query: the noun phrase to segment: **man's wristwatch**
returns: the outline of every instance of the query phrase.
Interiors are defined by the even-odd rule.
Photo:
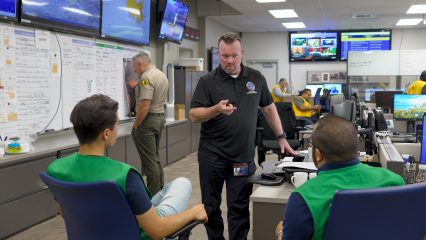
[[[277,136],[277,138],[278,140],[282,138],[286,139],[286,137],[287,137],[285,132],[284,131],[281,135]]]

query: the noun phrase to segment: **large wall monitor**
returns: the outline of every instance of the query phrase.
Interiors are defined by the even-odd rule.
[[[181,2],[177,0],[167,0],[165,9],[162,21],[159,35],[159,39],[174,42],[180,44],[182,40],[184,30],[189,12],[189,7]]]
[[[99,36],[100,18],[100,0],[75,0],[71,1],[49,0],[38,1],[30,0],[22,0],[21,13],[21,23],[30,24],[35,26],[49,28],[49,29],[70,31],[82,34],[95,36]]]
[[[370,51],[391,50],[391,30],[372,30],[364,31],[360,30],[358,31],[342,31],[340,34],[340,60],[347,60],[349,51]]]
[[[151,0],[145,0],[132,1],[122,0],[102,0],[102,19],[101,36],[107,38],[136,44],[149,45],[150,41],[150,10]]]
[[[329,92],[331,95],[338,94],[342,94],[342,84],[336,83],[332,83],[334,84],[324,84],[324,88],[329,90]]]
[[[0,7],[0,20],[7,20],[16,21],[17,19],[17,8],[18,0],[1,0]]]
[[[338,48],[338,33],[335,31],[331,32],[293,32],[289,34],[289,53],[290,61],[333,61],[337,60]]]

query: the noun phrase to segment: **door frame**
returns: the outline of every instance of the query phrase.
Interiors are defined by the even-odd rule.
[[[277,84],[279,79],[279,60],[277,59],[248,59],[250,60],[246,60],[247,65],[248,64],[265,63],[275,63],[276,65],[276,80],[275,84]]]

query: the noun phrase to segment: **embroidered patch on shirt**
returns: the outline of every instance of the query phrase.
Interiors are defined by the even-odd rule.
[[[245,94],[253,94],[257,93],[255,90],[255,84],[252,82],[247,82],[246,87],[249,91]]]
[[[140,86],[142,86],[142,87],[150,84],[149,80],[147,79],[142,79],[140,82]]]

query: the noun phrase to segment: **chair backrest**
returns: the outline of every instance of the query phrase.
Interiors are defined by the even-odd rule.
[[[314,105],[318,105],[322,104],[320,102],[320,95],[322,91],[322,88],[318,88],[316,91],[316,92],[314,96]]]
[[[56,200],[60,205],[65,223],[69,240],[98,239],[133,239],[140,239],[139,229],[137,221],[125,196],[115,182],[110,181],[106,181],[91,183],[79,183],[67,182],[56,179],[43,172],[39,175],[53,194]]]
[[[426,183],[420,183],[395,187],[390,187],[374,189],[354,190],[346,190],[338,191],[335,195],[332,202],[326,231],[325,232],[325,239],[329,240],[340,239],[350,240],[389,239],[425,239],[426,233],[426,224],[424,220],[426,219]]]
[[[295,139],[296,137],[296,133],[294,129],[297,127],[297,123],[295,115],[292,109],[291,103],[285,102],[281,102],[283,103],[275,103],[281,122],[283,129],[286,134],[288,139]],[[277,140],[276,135],[271,128],[262,113],[258,113],[258,126],[263,128],[262,135],[262,139],[265,140]]]

